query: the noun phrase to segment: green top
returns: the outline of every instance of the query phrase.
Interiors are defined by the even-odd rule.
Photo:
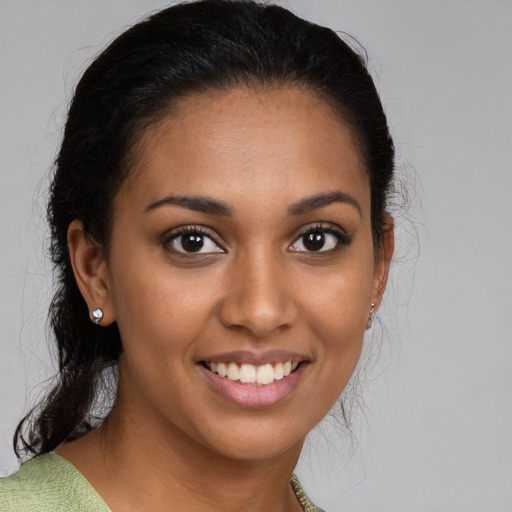
[[[23,464],[17,473],[9,477],[0,479],[0,512],[92,512],[110,512],[110,509],[82,474],[67,460],[55,454],[44,454]]]
[[[107,505],[86,479],[70,462],[56,454],[44,454],[25,463],[21,466],[18,472],[6,478],[0,478],[0,512],[111,512]],[[291,484],[305,512],[324,512],[312,503],[303,490],[295,475],[292,476]]]

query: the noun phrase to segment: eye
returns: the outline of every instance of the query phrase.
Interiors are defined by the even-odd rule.
[[[315,226],[304,231],[294,243],[290,247],[291,252],[333,252],[342,248],[351,242],[351,238],[340,230],[336,229],[332,226]]]
[[[224,251],[212,238],[200,228],[190,227],[186,227],[180,229],[173,233],[164,241],[164,245],[169,248],[174,252],[185,254],[198,254],[219,253],[223,253]]]

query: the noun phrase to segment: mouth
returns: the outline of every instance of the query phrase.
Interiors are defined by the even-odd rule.
[[[215,392],[237,406],[245,408],[260,409],[276,406],[285,401],[294,394],[307,373],[311,361],[303,355],[280,351],[270,351],[264,354],[256,354],[248,352],[239,351],[216,356],[198,361],[197,367]]]
[[[207,369],[225,379],[247,385],[266,386],[286,378],[298,368],[300,363],[297,361],[290,360],[273,364],[254,365],[248,363],[224,362],[201,361],[201,364]]]

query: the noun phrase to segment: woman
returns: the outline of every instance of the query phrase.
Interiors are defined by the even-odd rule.
[[[364,333],[381,302],[393,249],[393,223],[386,211],[386,198],[392,181],[394,151],[381,103],[362,59],[330,30],[303,21],[282,8],[245,1],[207,0],[167,8],[128,30],[113,42],[91,65],[76,88],[55,170],[48,210],[58,287],[49,315],[59,349],[59,380],[44,402],[19,424],[15,442],[18,449],[37,456],[24,464],[16,475],[0,481],[1,510],[207,510],[285,511],[316,510],[293,474],[306,434],[326,415],[347,384],[360,355]],[[119,374],[115,402],[107,415],[100,409],[114,367]]]

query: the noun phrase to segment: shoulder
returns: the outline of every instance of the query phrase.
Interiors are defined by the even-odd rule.
[[[6,478],[0,478],[0,511],[5,512],[48,512],[52,511],[83,512],[95,511],[102,512],[109,512],[108,508],[101,498],[94,490],[83,476],[73,465],[63,458],[54,454],[44,454],[25,463],[21,466],[18,472]]]

